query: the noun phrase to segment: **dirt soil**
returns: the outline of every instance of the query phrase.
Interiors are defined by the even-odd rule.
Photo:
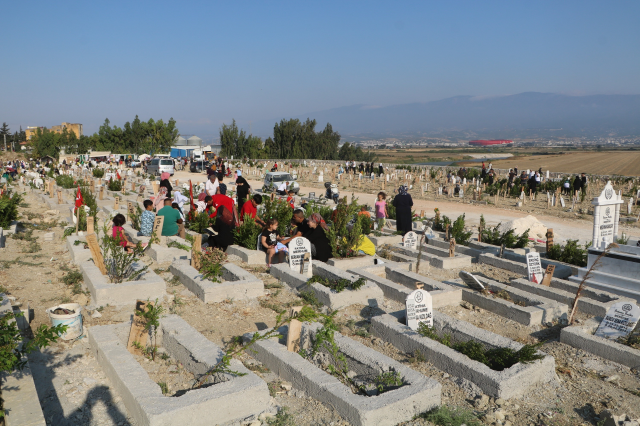
[[[640,379],[639,372],[559,343],[559,327],[528,327],[473,307],[454,306],[443,309],[445,313],[501,335],[526,343],[545,341],[540,349],[556,358],[557,383],[532,389],[522,397],[506,401],[489,399],[476,400],[480,393],[474,386],[438,370],[427,360],[417,359],[414,355],[400,352],[387,343],[370,335],[368,329],[371,316],[403,309],[401,304],[386,299],[376,308],[356,305],[340,310],[337,316],[343,334],[379,351],[440,382],[443,386],[442,402],[448,406],[472,410],[487,423],[502,415],[504,425],[597,425],[599,412],[606,409],[640,418]],[[121,399],[89,350],[87,337],[76,341],[55,343],[51,347],[29,356],[40,402],[48,425],[134,425]],[[88,295],[63,283],[62,278],[70,270],[77,270],[61,240],[63,228],[59,226],[45,227],[40,220],[32,235],[41,247],[30,252],[31,241],[6,238],[7,248],[0,251],[0,280],[4,292],[15,298],[15,303],[33,310],[32,331],[42,324],[51,324],[44,310],[63,302],[78,302],[84,307],[83,319],[86,327],[130,321],[134,307],[93,306]],[[162,302],[169,312],[179,315],[214,344],[224,346],[236,336],[274,326],[277,312],[304,302],[286,286],[266,273],[266,267],[250,267],[233,258],[229,260],[251,271],[265,281],[265,296],[251,301],[228,300],[221,303],[204,304],[167,272],[169,263],[160,264],[144,259],[151,269],[161,269],[160,274],[167,282],[168,297]],[[275,404],[288,409],[295,425],[348,425],[334,409],[297,391],[262,366],[246,352],[238,358],[268,382]],[[42,214],[44,209],[33,194],[27,192],[25,201],[29,206],[20,208],[24,223],[36,225],[26,216]],[[513,275],[497,268],[474,265],[469,270],[506,283]],[[435,279],[443,280],[457,277],[456,271],[442,271],[432,268],[422,273]],[[404,426],[429,424],[421,418],[403,423]],[[55,232],[54,241],[43,241],[44,232]],[[446,204],[467,211],[479,206]],[[574,224],[580,227],[591,224],[586,220]],[[574,223],[566,221],[565,226],[569,231]]]

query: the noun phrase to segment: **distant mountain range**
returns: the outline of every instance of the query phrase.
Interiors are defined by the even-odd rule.
[[[573,96],[550,93],[528,92],[514,95],[482,98],[470,96],[459,96],[431,102],[405,104],[382,107],[372,107],[364,105],[353,105],[296,116],[304,122],[307,118],[315,119],[318,123],[316,130],[320,130],[328,122],[343,136],[358,135],[407,137],[414,136],[446,136],[499,138],[567,136],[627,136],[640,135],[640,95],[607,95]],[[277,119],[254,124],[254,133],[268,135],[272,133],[273,126]]]

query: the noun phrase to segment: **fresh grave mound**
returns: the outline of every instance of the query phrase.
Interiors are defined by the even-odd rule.
[[[513,230],[515,234],[520,235],[529,229],[529,238],[546,239],[547,227],[534,216],[528,214],[528,216],[504,223],[501,224],[499,228],[501,233]]]

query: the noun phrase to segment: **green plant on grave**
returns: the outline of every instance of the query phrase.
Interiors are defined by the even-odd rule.
[[[94,168],[92,171],[92,173],[93,177],[98,178],[103,178],[105,173],[104,169],[98,168]]]
[[[311,350],[308,356],[313,357],[321,350],[326,350],[330,355],[334,362],[328,365],[328,369],[330,373],[340,378],[347,380],[346,375],[348,371],[348,362],[344,354],[339,351],[339,347],[335,341],[335,332],[338,332],[339,326],[335,321],[335,317],[338,311],[337,310],[327,314],[320,314],[322,326],[314,335]]]
[[[343,258],[354,257],[358,255],[356,248],[364,237],[360,223],[356,220],[351,226],[350,223],[360,209],[356,198],[352,195],[351,203],[346,203],[346,198],[341,200],[336,207],[334,225],[327,230],[326,234],[332,248],[334,257]]]
[[[287,227],[290,225],[293,214],[293,210],[289,204],[284,200],[275,197],[273,201],[268,197],[263,197],[264,212],[261,216],[263,220],[273,218],[278,221],[278,231],[280,235],[287,235]]]
[[[364,235],[368,235],[372,232],[373,222],[372,218],[370,216],[363,214],[359,214],[357,217],[357,221]]]
[[[287,407],[282,407],[278,412],[275,417],[267,418],[267,424],[271,426],[295,426],[295,422],[293,416],[287,412]]]
[[[315,213],[319,213],[325,222],[328,223],[332,222],[331,217],[333,210],[330,206],[322,204],[317,203],[314,201],[310,201],[305,208],[305,216],[308,217]]]
[[[381,394],[394,388],[401,386],[405,384],[403,378],[399,372],[395,371],[387,371],[382,373],[373,379],[373,381],[380,395]]]
[[[333,290],[339,293],[348,288],[354,291],[359,289],[366,284],[366,280],[362,277],[353,282],[347,279],[342,279],[330,280],[317,275],[313,275],[307,282],[307,287],[314,283],[318,283]]]
[[[468,245],[472,233],[471,231],[467,232],[465,230],[465,213],[456,219],[453,224],[450,228],[449,234],[450,238],[455,238],[456,244],[464,245]]]
[[[485,243],[500,246],[504,245],[507,248],[523,248],[527,246],[529,242],[529,229],[520,235],[516,234],[513,229],[508,230],[503,233],[500,232],[500,223],[493,228],[485,229],[482,230],[482,242]]]
[[[623,232],[620,237],[617,238],[617,243],[621,245],[625,245],[628,244],[630,238],[629,235]]]
[[[148,352],[154,361],[157,351],[157,333],[160,326],[160,321],[166,309],[159,303],[157,298],[154,303],[149,303],[149,299],[147,299],[147,303],[143,311],[137,310],[135,311],[135,315],[141,318],[144,325],[144,331],[153,333],[154,344],[151,346]]]
[[[386,204],[388,216],[387,219],[397,220],[397,213],[396,208],[393,204],[392,202],[387,202],[387,206]]]
[[[54,327],[49,327],[43,324],[39,326],[30,340],[23,340],[21,333],[17,326],[17,318],[22,317],[22,313],[15,314],[11,311],[0,318],[0,372],[11,373],[14,371],[22,371],[26,365],[28,354],[40,348],[45,348],[51,343],[57,341],[60,335],[66,332],[68,326],[64,325],[58,325]],[[0,418],[4,417],[5,413],[4,410],[0,410]]]
[[[205,233],[206,229],[211,226],[215,225],[215,217],[211,218],[210,219],[209,214],[206,209],[202,212],[197,214],[194,219],[187,224],[187,228],[190,230],[200,234]]]
[[[200,261],[201,263],[199,272],[201,273],[203,278],[215,282],[222,282],[223,267],[222,265],[226,262],[227,256],[225,252],[217,248],[205,248],[200,256]]]
[[[176,248],[187,251],[191,251],[191,247],[187,245],[179,243],[180,242],[174,241],[172,241],[167,244],[167,247],[174,248]]]
[[[139,203],[135,202],[134,205],[134,211],[129,214],[130,220],[131,220],[133,229],[140,231],[141,223],[141,218],[143,211]]]
[[[255,250],[257,246],[258,236],[261,232],[262,228],[254,222],[256,221],[247,214],[244,218],[244,222],[233,230],[234,239],[234,243],[250,250]]]
[[[578,244],[578,240],[567,240],[565,246],[563,247],[558,244],[553,244],[546,253],[546,257],[551,260],[555,260],[582,267],[587,266],[588,247],[590,246],[590,243],[585,244],[584,249]]]
[[[427,337],[453,349],[465,355],[471,359],[482,363],[494,370],[501,371],[518,363],[527,364],[544,358],[544,355],[538,355],[537,352],[542,343],[531,345],[527,344],[517,351],[507,347],[497,348],[486,350],[482,344],[476,341],[470,340],[465,342],[451,343],[451,335],[445,333],[442,337],[438,335],[433,327],[429,327],[426,323],[419,323],[418,332],[422,336]]]
[[[102,228],[103,236],[100,244],[107,273],[112,283],[121,283],[125,281],[134,281],[147,271],[148,267],[147,265],[137,269],[133,267],[140,259],[143,254],[144,249],[140,243],[133,247],[130,254],[122,247],[120,236],[113,237],[109,235],[109,231],[105,223]]]
[[[17,220],[19,215],[18,206],[22,202],[22,197],[17,193],[12,193],[11,189],[9,189],[0,196],[0,228],[8,229],[11,224],[11,222]]]
[[[285,317],[284,313],[279,313],[276,319],[275,324],[270,330],[262,334],[258,332],[254,333],[247,343],[243,344],[241,338],[234,338],[228,345],[223,355],[218,362],[208,371],[199,378],[192,388],[198,388],[204,385],[210,377],[218,375],[230,374],[236,376],[243,376],[247,374],[230,369],[232,357],[248,349],[254,344],[259,341],[267,340],[276,337],[281,338],[278,329],[289,322],[294,318],[290,316]],[[304,306],[296,318],[302,322],[315,320],[319,315],[309,306]]]
[[[118,179],[116,179],[110,178],[107,185],[109,191],[120,192],[122,189],[122,182]]]

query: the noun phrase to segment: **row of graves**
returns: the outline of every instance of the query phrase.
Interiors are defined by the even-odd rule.
[[[272,265],[270,272],[294,293],[308,296],[321,306],[320,323],[304,306],[292,307],[274,328],[243,335],[247,353],[304,394],[332,407],[351,425],[395,425],[442,405],[442,383],[332,328],[329,344],[325,344],[332,312],[354,306],[374,307],[378,314],[370,318],[370,334],[406,354],[419,353],[440,372],[472,384],[481,395],[508,400],[526,396],[533,387],[557,382],[555,358],[537,348],[528,362],[496,365],[471,358],[465,348],[472,346],[488,353],[498,351],[518,352],[526,345],[442,312],[445,308],[460,309],[463,301],[535,330],[553,324],[563,324],[560,342],[630,368],[640,367],[640,350],[623,343],[635,331],[640,315],[636,299],[611,287],[599,287],[584,279],[577,281],[572,266],[545,259],[541,246],[518,250],[499,248],[477,241],[467,246],[456,246],[456,241],[417,222],[414,230],[403,237],[384,230],[371,240],[379,247],[390,248],[387,256],[359,256],[322,262],[313,260],[311,242],[301,237],[291,240],[287,262]],[[92,352],[124,401],[129,412],[138,424],[171,425],[247,424],[274,410],[267,383],[175,314],[162,317],[152,333],[135,315],[133,321],[87,329]],[[142,237],[128,222],[124,229],[134,242],[147,242],[150,247],[135,255],[135,262],[118,266],[120,255],[106,248],[96,230],[69,236],[66,242],[74,262],[79,266],[94,305],[130,306],[132,310],[147,311],[167,294],[166,281],[147,266],[153,262],[170,265],[169,272],[204,303],[255,299],[265,295],[264,282],[242,266],[215,259],[215,254],[203,249],[202,235],[188,232],[188,239]],[[196,378],[196,385],[178,396],[165,396],[136,357],[147,342],[179,362]],[[597,202],[598,239],[594,238],[594,264],[620,260],[612,250],[617,228],[606,227],[618,219],[605,210],[621,200],[605,190]],[[131,179],[139,190],[116,200],[114,192],[102,197],[105,213],[119,210],[151,194],[154,184]],[[464,270],[475,264],[484,264],[520,275],[504,284]],[[265,265],[265,252],[230,245],[226,255],[236,255],[247,266]],[[457,270],[458,279],[438,280],[430,277],[428,269]],[[577,324],[572,323],[576,310],[590,318]],[[157,218],[154,230],[162,229],[161,218]],[[213,274],[210,267],[217,262],[220,267]],[[496,297],[499,292],[509,298]]]

